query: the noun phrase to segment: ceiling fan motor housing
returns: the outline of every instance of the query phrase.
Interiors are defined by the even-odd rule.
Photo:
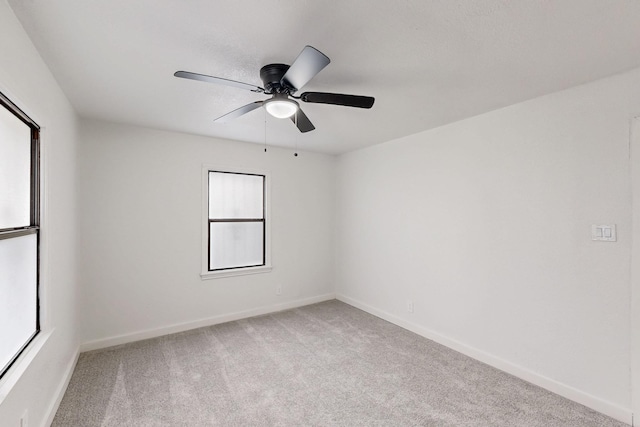
[[[281,83],[282,78],[289,68],[291,66],[284,64],[270,64],[263,66],[260,70],[260,77],[263,82],[266,93],[291,93],[296,90],[293,88],[284,87]]]

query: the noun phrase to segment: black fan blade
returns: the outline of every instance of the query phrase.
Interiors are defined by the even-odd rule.
[[[265,101],[257,101],[252,103],[251,103],[230,112],[214,120],[214,122],[219,123],[225,123],[238,117],[254,110],[262,106]]]
[[[281,79],[281,84],[286,86],[292,90],[292,93],[300,89],[306,84],[317,74],[330,63],[330,59],[320,51],[310,46],[306,46],[295,60]]]
[[[319,92],[305,92],[299,97],[302,101],[310,103],[320,103],[338,105],[361,108],[370,108],[374,105],[375,98],[366,96],[339,94]]]
[[[264,89],[250,84],[235,81],[222,78],[199,74],[190,72],[182,71],[178,71],[173,75],[177,77],[195,80],[211,83],[221,84],[248,90],[255,92],[260,93],[264,92]]]
[[[301,132],[304,133],[311,131],[315,129],[315,127],[301,109],[298,109],[296,113],[291,117],[291,119]]]

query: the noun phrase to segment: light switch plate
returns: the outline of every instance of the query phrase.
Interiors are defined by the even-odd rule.
[[[593,241],[604,241],[613,242],[617,241],[617,237],[616,226],[614,223],[609,225],[592,225],[591,232],[592,230],[592,237],[591,235]]]

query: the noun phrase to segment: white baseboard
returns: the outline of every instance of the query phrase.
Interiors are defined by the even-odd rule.
[[[336,295],[333,293],[332,293],[276,304],[238,312],[225,314],[208,318],[151,329],[95,340],[83,343],[80,347],[81,352],[89,351],[161,336],[213,325],[281,311],[334,299]]]
[[[411,322],[342,294],[337,294],[336,299],[346,303],[422,336],[489,365],[566,398],[581,404],[631,426],[632,420],[632,412],[630,408],[625,408],[539,374],[520,366],[445,336]]]
[[[55,393],[55,399],[51,403],[46,413],[47,414],[45,422],[42,427],[47,427],[51,425],[61,402],[67,389],[69,383],[76,366],[79,356],[80,352],[79,348],[76,349],[74,357],[70,361],[65,371],[63,378],[58,387]]]

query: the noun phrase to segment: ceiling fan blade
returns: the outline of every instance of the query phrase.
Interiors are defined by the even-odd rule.
[[[302,101],[310,103],[320,103],[338,105],[361,108],[370,108],[374,105],[375,98],[366,96],[352,95],[317,92],[305,92],[299,97]]]
[[[245,114],[254,110],[262,106],[265,101],[257,101],[252,103],[251,103],[230,112],[222,116],[215,119],[214,122],[219,123],[225,123],[230,121]]]
[[[249,90],[255,92],[260,93],[264,92],[264,89],[250,84],[235,81],[222,78],[195,73],[183,71],[178,71],[173,75],[177,77],[195,80],[211,83],[215,83],[239,88]]]
[[[286,86],[292,89],[292,93],[298,90],[308,83],[311,79],[330,63],[330,59],[320,51],[310,46],[304,48],[284,75],[281,80],[281,84]]]
[[[296,113],[291,117],[291,119],[301,132],[304,133],[311,131],[315,129],[315,127],[301,109],[298,109]]]

